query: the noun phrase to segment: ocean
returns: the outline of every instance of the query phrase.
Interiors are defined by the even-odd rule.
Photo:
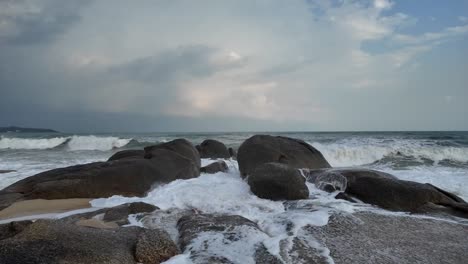
[[[468,200],[468,132],[293,132],[286,133],[267,133],[302,139],[321,151],[332,166],[337,167],[361,167],[384,171],[392,174],[402,179],[429,183],[448,190]],[[227,146],[236,148],[247,138],[257,133],[143,133],[81,134],[52,133],[48,134],[16,133],[8,133],[0,134],[0,170],[15,170],[15,172],[0,174],[0,188],[4,188],[16,181],[43,171],[66,166],[97,161],[103,161],[119,150],[137,148],[168,141],[177,138],[185,138],[196,144],[208,138],[216,139],[224,142]]]
[[[254,263],[255,248],[261,242],[269,252],[288,263],[292,263],[282,252],[291,246],[296,237],[302,240],[333,264],[330,250],[302,231],[307,226],[326,226],[332,213],[351,213],[369,211],[379,214],[423,218],[433,218],[429,216],[408,214],[404,212],[390,212],[370,205],[335,199],[336,193],[328,193],[318,189],[312,183],[306,183],[310,193],[309,199],[294,201],[273,201],[259,198],[250,192],[249,185],[240,176],[237,162],[231,159],[226,161],[230,171],[213,174],[201,174],[197,179],[177,180],[167,184],[157,185],[144,197],[124,197],[116,195],[111,197],[91,200],[91,208],[56,214],[38,215],[0,221],[4,223],[14,220],[41,218],[61,218],[69,215],[132,202],[144,202],[155,205],[163,210],[140,218],[133,215],[129,216],[130,225],[165,229],[174,241],[178,242],[177,220],[181,213],[188,210],[211,214],[239,215],[256,223],[262,233],[252,233],[250,229],[236,229],[237,240],[228,244],[215,232],[206,232],[193,242],[189,248],[213,256],[222,256],[235,263]],[[321,151],[333,167],[356,167],[374,169],[390,173],[401,179],[429,183],[456,194],[468,201],[468,132],[308,132],[295,133],[267,133],[302,139]],[[247,138],[257,133],[155,133],[133,134],[122,133],[104,134],[26,134],[9,133],[0,135],[0,170],[16,170],[8,173],[0,174],[0,189],[21,179],[46,170],[83,163],[106,160],[114,153],[120,150],[138,148],[178,138],[185,138],[197,144],[208,138],[220,140],[230,147],[237,148]],[[185,251],[163,263],[169,264],[192,263],[190,251]],[[212,160],[202,159],[202,165],[210,164]]]

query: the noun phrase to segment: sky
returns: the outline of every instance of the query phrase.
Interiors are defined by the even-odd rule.
[[[468,1],[347,0],[203,0],[199,1],[185,0],[0,0],[0,126],[10,125],[51,128],[71,132],[240,131],[339,131],[468,130]]]

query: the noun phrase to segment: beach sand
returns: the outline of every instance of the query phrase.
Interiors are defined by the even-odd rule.
[[[83,198],[73,198],[71,199],[60,199],[52,200],[38,199],[21,201],[17,202],[6,208],[0,211],[0,220],[4,219],[20,217],[32,215],[46,214],[51,213],[60,213],[68,211],[86,208],[90,208],[91,206],[89,202],[93,199]]]

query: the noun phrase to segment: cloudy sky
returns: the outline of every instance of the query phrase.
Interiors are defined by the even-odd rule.
[[[49,127],[71,132],[88,131],[280,131],[391,130],[468,130],[468,0],[443,1],[335,0],[238,0],[234,1],[204,0],[142,0],[138,1],[110,0],[0,0],[0,126],[13,125]]]

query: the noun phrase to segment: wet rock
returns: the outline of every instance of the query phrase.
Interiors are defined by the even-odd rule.
[[[272,264],[282,263],[278,258],[270,254],[261,242],[269,236],[262,232],[255,223],[241,216],[229,215],[193,214],[182,217],[178,222],[179,236],[179,244],[182,250],[191,254],[191,258],[194,263],[270,263]]]
[[[240,147],[239,146],[237,157],[241,174],[244,177],[253,172],[259,165],[270,162],[276,162],[286,164],[291,167],[300,169],[303,168],[313,169],[330,168],[329,164],[320,152],[302,140],[278,136],[260,135],[256,135],[246,140]]]
[[[166,259],[172,257],[171,252],[177,253],[177,248],[164,231],[158,230],[146,230],[138,227],[122,228],[110,230],[91,228],[75,225],[71,225],[64,221],[39,220],[34,223],[31,223],[14,236],[0,241],[0,263],[126,263],[136,263],[135,259],[143,263],[160,263],[158,262],[149,262],[149,260]]]
[[[166,231],[159,229],[153,229],[149,230],[145,230],[140,233],[136,246],[135,255],[137,261],[141,263],[156,264],[162,263],[167,260],[176,255],[180,254],[179,250],[177,246],[171,239],[169,235]]]
[[[216,140],[210,139],[208,139],[203,141],[200,145],[197,145],[197,149],[200,153],[200,157],[202,158],[217,159],[219,158],[224,159],[229,159],[231,156],[228,149],[227,148],[222,142]]]
[[[14,170],[0,170],[0,174],[3,174],[13,172],[17,172]]]
[[[201,167],[200,155],[197,149],[188,140],[184,139],[178,139],[168,142],[150,146],[144,148],[145,154],[145,158],[150,159],[161,156],[154,151],[162,149],[175,152],[182,156],[191,160],[197,165],[198,169]]]
[[[7,238],[12,237],[21,232],[28,226],[34,222],[28,220],[26,221],[22,221],[12,222],[5,224],[0,225],[0,240],[6,239]]]
[[[96,211],[85,213],[72,215],[64,218],[61,220],[71,223],[75,223],[79,221],[85,220],[94,219],[102,220],[103,223],[107,223],[111,222],[116,224],[120,226],[129,224],[128,218],[130,214],[149,213],[159,209],[159,208],[153,205],[142,202],[135,202],[133,203],[129,203],[109,208],[100,209]]]
[[[225,161],[219,160],[201,168],[200,171],[200,172],[204,173],[213,174],[219,172],[227,172],[229,168],[228,167],[228,166]]]
[[[0,240],[0,263],[8,264],[25,263],[112,263],[121,264],[137,263],[137,259],[143,263],[160,263],[158,262],[145,262],[171,258],[170,253],[177,253],[174,249],[174,243],[169,239],[167,234],[160,230],[149,230],[138,227],[131,227],[112,229],[101,229],[72,225],[64,221],[56,220],[39,220],[30,224],[15,236]]]
[[[332,215],[327,225],[320,227],[307,226],[306,231],[324,247],[329,249],[331,258],[338,264],[351,263],[407,264],[420,263],[465,263],[468,256],[467,246],[468,242],[468,225],[431,219],[425,219],[414,217],[376,214],[365,212],[361,212],[353,215],[341,214]]]
[[[124,150],[117,152],[111,156],[108,160],[109,161],[124,159],[125,159],[144,158],[145,152],[144,150]]]
[[[228,149],[229,153],[231,158],[236,160],[237,158],[237,154],[236,150],[231,147],[229,148]]]
[[[292,168],[287,165],[278,163],[267,163],[259,165],[248,177],[248,183],[252,192],[259,197],[262,198],[274,200],[288,200],[307,199],[309,196],[309,191],[306,185],[306,180],[299,170]]]
[[[422,208],[429,204],[433,204],[443,206],[449,208],[453,214],[463,217],[468,217],[468,204],[460,198],[455,195],[429,184],[425,184],[409,181],[400,180],[389,174],[372,170],[348,169],[343,170],[339,169],[332,169],[330,170],[325,170],[309,171],[309,176],[308,180],[321,187],[321,183],[320,179],[326,179],[325,183],[330,179],[335,179],[341,187],[344,182],[346,182],[345,193],[366,203],[372,204],[389,210],[398,211],[421,212]],[[345,180],[337,180],[341,178]]]
[[[151,159],[122,159],[109,162],[99,162],[56,169],[44,172],[19,181],[0,191],[0,204],[3,208],[16,201],[27,199],[55,199],[78,198],[94,198],[109,197],[113,195],[134,196],[144,196],[155,183],[167,183],[179,179],[199,177],[199,167],[195,162],[173,151],[162,149],[151,150]]]

